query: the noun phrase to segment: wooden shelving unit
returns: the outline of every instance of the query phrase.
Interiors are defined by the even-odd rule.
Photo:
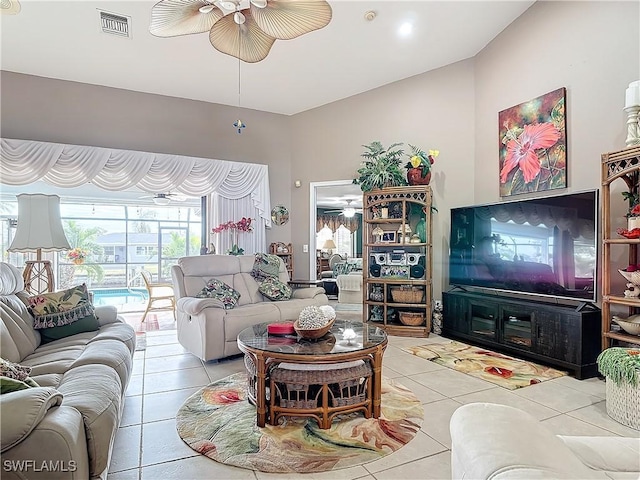
[[[633,344],[640,345],[640,336],[631,335],[611,324],[612,306],[616,305],[627,307],[629,315],[640,312],[640,299],[636,297],[625,297],[621,291],[612,291],[612,271],[615,275],[619,274],[612,265],[613,248],[628,248],[629,264],[637,264],[640,240],[620,237],[612,230],[611,195],[611,184],[618,180],[624,181],[629,192],[637,194],[640,190],[640,146],[635,146],[619,151],[602,154],[602,235],[603,241],[602,262],[602,350],[611,347],[614,340]]]
[[[366,192],[363,196],[363,287],[364,321],[374,323],[391,335],[418,337],[428,337],[431,329],[432,295],[432,213],[432,194],[430,186],[411,186],[407,187],[394,187]],[[398,300],[399,293],[391,290],[402,288],[416,290],[414,299],[407,301]],[[411,242],[410,236],[416,234],[418,223],[423,220],[426,234],[425,241]],[[410,228],[411,232],[400,236],[397,231],[404,232]],[[384,236],[376,235],[376,230],[384,232]],[[414,322],[408,319],[413,314]]]
[[[293,259],[293,248],[291,243],[286,244],[282,242],[275,242],[270,244],[269,254],[270,253],[278,256],[282,259],[286,266],[290,279],[293,279],[293,270],[294,266]]]

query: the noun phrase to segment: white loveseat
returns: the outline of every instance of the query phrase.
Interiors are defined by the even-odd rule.
[[[511,480],[540,479],[638,479],[640,475],[640,438],[609,436],[592,437],[555,435],[528,413],[509,406],[486,403],[473,403],[459,407],[453,414],[450,422],[452,479],[507,479]]]
[[[180,344],[194,355],[206,361],[219,359],[241,353],[237,345],[237,337],[239,332],[248,327],[264,322],[276,322],[296,319],[303,308],[310,305],[328,305],[328,299],[323,288],[318,287],[294,289],[291,300],[281,301],[272,301],[262,295],[258,290],[259,285],[250,273],[253,268],[255,257],[251,255],[234,256],[228,255],[203,255],[180,258],[176,265],[172,265],[172,277],[176,298],[177,334]],[[241,294],[237,304],[233,309],[225,309],[219,300],[211,298],[194,298],[212,279],[217,279],[232,287]],[[288,273],[284,264],[280,258],[279,279],[286,284],[289,280]]]

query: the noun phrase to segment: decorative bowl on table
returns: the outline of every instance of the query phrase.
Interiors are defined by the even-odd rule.
[[[298,319],[294,323],[294,328],[297,334],[301,337],[307,339],[318,339],[326,335],[329,331],[335,322],[335,318],[331,319],[323,326],[315,328],[307,328],[301,327]]]
[[[615,316],[612,317],[612,321],[616,323],[627,333],[631,335],[640,335],[640,315],[635,315],[625,319]]]
[[[335,322],[336,314],[332,307],[328,306],[308,306],[303,308],[298,318],[294,323],[294,329],[299,336],[306,339],[318,339],[327,334]]]

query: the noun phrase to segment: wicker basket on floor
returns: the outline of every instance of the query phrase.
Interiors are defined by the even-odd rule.
[[[640,430],[640,375],[638,375],[638,384],[634,386],[624,382],[618,385],[607,377],[606,382],[606,406],[607,414],[616,421],[633,429]]]
[[[415,312],[399,312],[399,317],[400,321],[403,325],[412,326],[418,326],[424,323],[424,318],[425,318],[423,313]]]
[[[402,287],[391,288],[391,295],[394,302],[399,303],[420,303],[423,301],[424,293],[423,288],[414,286],[410,287],[402,286]]]

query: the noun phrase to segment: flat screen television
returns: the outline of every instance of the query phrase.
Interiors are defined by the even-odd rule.
[[[468,286],[507,292],[590,302],[596,302],[598,190],[532,198],[492,204],[455,208],[451,210],[451,220],[449,270],[451,286]]]

